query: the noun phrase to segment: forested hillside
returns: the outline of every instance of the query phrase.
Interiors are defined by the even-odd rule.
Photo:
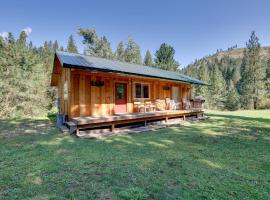
[[[237,46],[231,47],[224,51],[219,49],[214,55],[207,56],[194,62],[183,69],[182,72],[186,74],[202,80],[211,85],[207,87],[195,86],[193,92],[193,96],[202,96],[206,98],[206,107],[212,109],[223,109],[227,110],[248,109],[253,109],[270,107],[270,47],[260,47],[259,40],[253,31],[250,38],[246,44],[246,48],[237,48]]]

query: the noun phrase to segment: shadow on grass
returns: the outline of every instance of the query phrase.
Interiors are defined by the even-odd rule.
[[[55,125],[48,119],[29,119],[25,118],[27,119],[0,119],[0,137],[13,137],[21,135],[29,135],[33,134],[42,135],[51,133],[56,131]]]

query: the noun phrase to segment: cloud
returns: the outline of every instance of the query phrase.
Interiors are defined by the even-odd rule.
[[[8,32],[1,32],[0,35],[2,38],[7,39],[8,37]]]
[[[32,28],[28,27],[25,28],[21,30],[26,32],[25,33],[27,34],[28,37],[31,32],[32,32]]]

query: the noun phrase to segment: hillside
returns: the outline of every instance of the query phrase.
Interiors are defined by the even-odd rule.
[[[244,49],[246,48],[237,48],[235,49],[223,51],[216,53],[208,58],[218,58],[218,60],[219,60],[227,56],[233,59],[237,59],[241,58],[242,60]],[[270,57],[270,46],[264,46],[266,47],[262,47],[261,50],[260,54],[262,59],[265,60],[269,59]]]
[[[243,87],[245,87],[250,80],[242,85],[241,78],[243,70],[241,67],[245,48],[230,48],[225,51],[217,51],[215,54],[196,60],[191,64],[182,69],[182,73],[199,79],[211,85],[211,87],[205,88],[201,88],[197,86],[193,86],[193,96],[204,96],[206,100],[207,108],[235,110],[244,104],[241,100],[244,101],[240,95]],[[257,85],[259,91],[257,96],[261,99],[268,99],[270,92],[270,78],[268,73],[270,66],[270,45],[265,47],[261,47],[260,52],[260,57],[257,58],[258,66],[252,70],[257,74]],[[270,105],[264,105],[261,100],[259,107],[264,108],[270,106]],[[244,78],[248,79],[253,74],[250,74]],[[237,102],[233,106],[231,102]],[[253,56],[252,52],[250,52],[250,56]],[[254,97],[248,97],[249,100]],[[270,100],[265,100],[263,101],[267,102]]]

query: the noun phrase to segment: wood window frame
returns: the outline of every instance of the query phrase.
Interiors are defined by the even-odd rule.
[[[146,82],[133,82],[133,99],[136,100],[150,100],[151,90],[150,83]],[[141,98],[136,97],[136,84],[141,84],[141,88],[145,85],[149,86],[148,87],[148,98],[141,97]],[[141,92],[141,96],[143,93],[143,89]]]

